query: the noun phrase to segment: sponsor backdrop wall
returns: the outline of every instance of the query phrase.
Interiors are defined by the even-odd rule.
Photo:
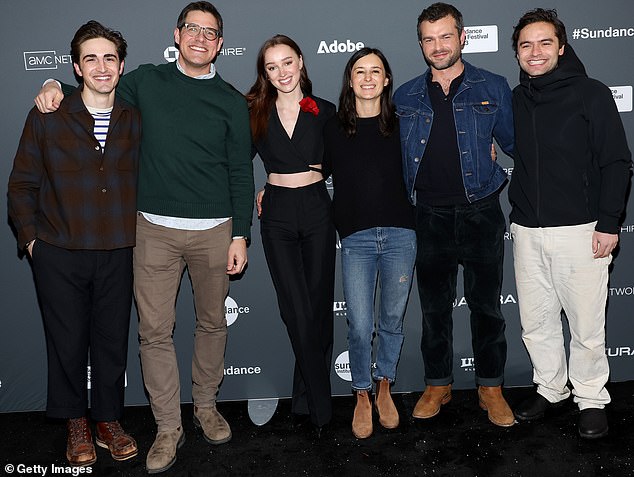
[[[29,263],[19,255],[6,215],[6,185],[25,118],[41,83],[48,77],[74,82],[68,46],[77,27],[92,18],[121,31],[129,43],[128,72],[140,64],[174,61],[173,31],[178,13],[187,2],[162,0],[112,0],[106,3],[93,0],[4,2],[0,19],[3,98],[2,125],[0,129],[0,190],[3,224],[0,228],[0,412],[44,409],[46,393],[46,359],[43,329]],[[244,93],[255,79],[255,57],[262,41],[279,32],[289,35],[300,44],[316,94],[337,103],[343,67],[353,50],[365,45],[381,48],[392,65],[396,87],[426,69],[416,38],[416,16],[432,2],[415,0],[388,2],[380,0],[316,1],[250,0],[216,0],[225,21],[224,49],[216,64],[221,75]],[[518,83],[518,68],[509,42],[513,26],[525,11],[536,6],[556,7],[568,30],[569,39],[591,75],[611,87],[627,131],[630,147],[634,147],[634,118],[632,108],[634,29],[634,3],[630,0],[549,0],[545,2],[494,0],[455,0],[455,5],[462,11],[467,29],[465,60],[505,76],[512,88]],[[229,329],[225,376],[219,400],[239,400],[290,396],[293,358],[286,332],[278,313],[275,296],[262,251],[258,220],[254,215],[253,236],[247,273],[232,283],[225,305]],[[631,311],[634,304],[634,219],[634,203],[621,230],[621,247],[614,262],[610,283],[607,326],[607,345],[613,381],[634,379],[634,331],[631,325]],[[500,299],[507,323],[508,356],[505,385],[518,386],[531,384],[531,366],[521,340],[512,258],[511,243],[507,235],[504,285]],[[405,321],[405,338],[395,391],[420,391],[423,387],[423,370],[420,352],[420,305],[414,284]],[[177,305],[176,346],[179,354],[183,402],[191,401],[191,354],[194,316],[190,283],[185,275]],[[460,285],[454,311],[455,388],[474,387],[473,361],[469,328],[469,312]],[[338,274],[334,310],[335,340],[331,378],[335,395],[347,395],[350,389],[347,350],[346,306]],[[126,403],[130,405],[146,404],[138,356],[137,318],[133,308],[131,318]],[[260,159],[254,159],[256,187],[260,188],[266,180]],[[499,160],[512,177],[513,161],[500,153]],[[505,191],[501,197],[505,210],[509,209]]]

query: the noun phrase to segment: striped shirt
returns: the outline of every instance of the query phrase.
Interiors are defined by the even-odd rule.
[[[102,152],[104,150],[111,116],[112,108],[102,109],[90,107],[86,105],[87,109],[94,118],[94,135],[97,140],[101,146]]]

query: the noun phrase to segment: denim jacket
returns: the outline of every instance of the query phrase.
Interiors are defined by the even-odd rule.
[[[501,166],[491,158],[491,144],[494,137],[506,155],[513,156],[514,135],[512,111],[512,95],[506,78],[475,67],[464,61],[464,78],[453,99],[454,113],[465,193],[470,203],[488,196],[497,191],[508,177]],[[434,114],[427,89],[428,72],[413,79],[399,87],[393,96],[399,118],[404,180],[410,201],[415,204],[415,181],[430,133]]]

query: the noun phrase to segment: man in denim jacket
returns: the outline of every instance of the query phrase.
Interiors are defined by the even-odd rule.
[[[499,201],[499,194],[507,179],[505,172],[492,158],[493,137],[506,154],[512,155],[514,138],[510,87],[504,78],[468,64],[460,59],[465,40],[462,15],[454,6],[437,2],[423,11],[418,19],[418,37],[425,60],[430,67],[426,73],[402,85],[393,96],[399,114],[404,176],[410,201],[417,203],[416,226],[418,247],[417,268],[418,287],[423,311],[421,348],[424,360],[426,388],[412,413],[415,418],[431,418],[451,399],[451,384],[453,380],[452,317],[453,302],[456,298],[456,282],[459,263],[463,265],[465,297],[471,311],[472,339],[480,407],[488,411],[488,418],[496,425],[507,427],[515,423],[514,417],[501,392],[506,357],[505,324],[500,305],[503,263],[505,220]]]

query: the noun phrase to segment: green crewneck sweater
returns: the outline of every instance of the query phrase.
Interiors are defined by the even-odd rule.
[[[143,65],[122,77],[117,88],[117,95],[142,111],[142,133],[137,206],[140,211],[173,217],[194,218],[233,218],[233,236],[250,236],[254,188],[248,111],[244,97],[217,74],[211,79],[194,79],[180,72],[174,63],[158,65]]]

